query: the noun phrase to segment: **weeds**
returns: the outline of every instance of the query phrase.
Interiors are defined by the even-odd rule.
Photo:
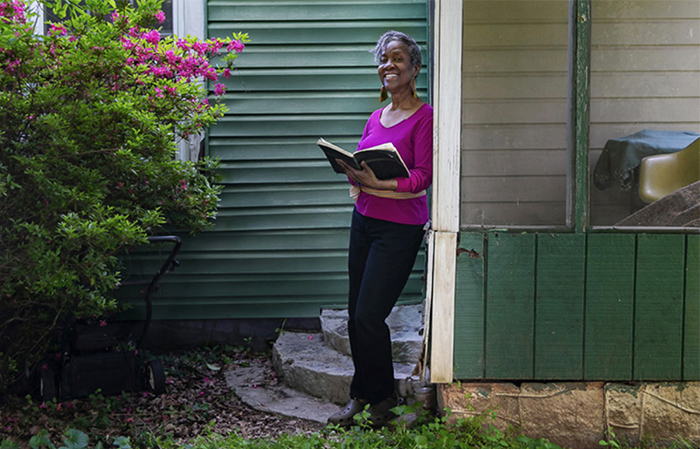
[[[38,402],[29,398],[18,398],[0,408],[0,449],[16,449],[28,447],[35,449],[104,449],[108,448],[201,449],[470,449],[562,449],[548,440],[530,438],[513,429],[503,431],[495,426],[495,412],[487,412],[473,417],[457,419],[446,410],[444,416],[437,416],[423,409],[421,404],[398,406],[393,411],[402,417],[392,427],[373,429],[366,409],[351,428],[309,426],[303,421],[284,421],[278,417],[253,411],[237,403],[238,399],[225,384],[224,373],[231,364],[259,364],[266,356],[251,353],[247,348],[218,346],[190,351],[184,354],[159,356],[164,362],[168,380],[166,393],[158,397],[145,393],[136,392],[108,397],[98,392],[84,399],[59,402]],[[640,443],[639,448],[700,449],[696,442],[680,438],[673,442],[660,445],[650,439]],[[610,430],[599,446],[614,449],[632,449]],[[268,382],[277,382],[271,373]]]

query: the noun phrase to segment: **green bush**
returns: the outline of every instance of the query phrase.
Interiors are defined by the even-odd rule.
[[[119,255],[133,246],[147,244],[146,237],[176,227],[198,232],[209,227],[215,216],[220,188],[215,182],[215,162],[206,158],[198,162],[176,160],[177,140],[201,132],[225,113],[225,107],[214,100],[224,92],[224,84],[215,83],[213,102],[207,98],[203,80],[216,81],[220,75],[229,76],[233,61],[248,40],[246,34],[234,34],[231,39],[202,41],[161,36],[156,26],[164,19],[159,0],[139,0],[135,9],[122,0],[86,0],[84,11],[77,0],[43,1],[66,19],[63,23],[52,24],[46,37],[35,34],[27,0],[0,0],[0,394],[4,393],[42,358],[67,311],[83,317],[103,316],[117,307],[113,291],[120,285]],[[212,67],[208,61],[221,51],[225,68]]]

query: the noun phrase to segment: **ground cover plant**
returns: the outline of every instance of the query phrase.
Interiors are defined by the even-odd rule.
[[[237,365],[261,364],[267,374],[260,388],[276,384],[278,380],[272,368],[269,353],[259,354],[242,347],[217,346],[200,348],[183,353],[158,355],[165,363],[168,383],[166,393],[160,396],[142,392],[125,393],[115,396],[108,396],[98,393],[86,398],[57,402],[43,402],[35,398],[13,398],[0,409],[0,447],[6,449],[19,447],[118,448],[256,448],[322,449],[413,448],[450,448],[499,447],[559,449],[544,440],[535,440],[523,437],[508,437],[488,424],[489,415],[448,425],[445,418],[438,418],[428,415],[416,426],[373,430],[365,421],[359,420],[354,428],[344,429],[258,412],[243,404],[225,383],[225,372]],[[415,411],[406,407],[405,412]]]
[[[176,141],[201,132],[224,114],[225,107],[216,100],[226,90],[219,77],[229,77],[234,58],[243,50],[248,36],[238,33],[226,39],[206,40],[161,36],[158,27],[164,19],[159,0],[138,0],[135,7],[122,0],[43,0],[65,21],[48,25],[48,32],[41,36],[34,28],[34,16],[27,0],[0,0],[0,395],[26,381],[47,352],[68,311],[83,318],[107,316],[118,307],[114,295],[121,281],[119,254],[146,243],[146,237],[177,227],[197,232],[210,227],[215,216],[220,188],[216,183],[215,162],[206,158],[196,162],[176,160]],[[209,61],[220,53],[221,67],[213,67]],[[212,94],[208,97],[203,80],[212,84]]]
[[[425,413],[413,427],[399,425],[393,428],[373,429],[361,419],[353,428],[345,429],[259,412],[242,403],[226,384],[225,373],[237,366],[261,365],[266,374],[259,387],[274,386],[278,380],[272,367],[269,353],[256,353],[245,347],[215,346],[199,348],[180,353],[160,354],[158,358],[165,361],[167,380],[166,392],[159,396],[142,392],[125,393],[115,396],[108,396],[98,393],[86,398],[46,403],[31,397],[25,398],[14,397],[0,408],[0,448],[9,449],[30,447],[43,448],[64,447],[74,449],[90,448],[219,449],[389,449],[468,448],[557,449],[561,448],[547,440],[525,437],[515,429],[505,434],[494,426],[494,413],[489,413],[473,418],[455,421],[448,419],[448,415],[438,417]],[[640,448],[697,449],[697,444],[679,439],[676,443],[657,445],[647,440]],[[601,442],[601,448],[633,449],[610,433],[608,440]],[[403,407],[402,412],[421,412],[421,407]]]

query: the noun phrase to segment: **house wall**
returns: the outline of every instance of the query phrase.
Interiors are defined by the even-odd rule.
[[[698,272],[698,235],[585,233],[515,232],[512,227],[541,225],[552,226],[566,224],[567,170],[571,155],[567,154],[566,134],[571,126],[567,104],[568,2],[506,1],[468,1],[464,3],[462,126],[461,229],[458,246],[454,327],[454,378],[493,380],[679,381],[700,379],[700,300]],[[577,123],[577,130],[590,128],[591,161],[595,161],[606,139],[630,134],[646,128],[697,131],[700,120],[700,6],[697,1],[614,1],[593,1],[591,17],[574,17],[582,28],[591,20],[590,103],[590,123]],[[624,202],[604,206],[609,199],[594,195],[590,210],[613,217],[607,210],[626,216],[631,208],[629,193]],[[511,230],[486,231],[473,228],[482,224]]]
[[[379,81],[371,51],[380,35],[391,28],[409,33],[423,47],[426,64],[418,81],[419,95],[428,101],[428,0],[345,0],[329,2],[275,0],[257,1],[211,1],[206,4],[207,37],[227,37],[233,32],[248,32],[252,40],[236,62],[236,69],[226,84],[228,89],[223,99],[230,111],[208,132],[207,153],[220,160],[223,191],[215,229],[196,237],[185,235],[179,258],[181,266],[167,278],[154,298],[154,319],[268,318],[318,316],[322,307],[345,307],[347,300],[347,244],[352,205],[345,176],[335,174],[315,142],[320,136],[352,151],[356,147],[369,114],[379,107]],[[157,268],[161,255],[157,250],[147,250],[126,260],[127,280],[147,278]],[[425,258],[421,254],[401,302],[419,302],[424,298],[422,277]],[[125,289],[122,295],[135,304],[130,317],[144,316],[137,291]]]
[[[695,0],[634,1],[616,0],[593,0],[591,39],[590,158],[591,174],[607,140],[626,136],[645,129],[700,132],[700,3]],[[591,184],[591,221],[593,225],[612,225],[640,206],[635,189],[622,190],[618,185],[602,191]]]

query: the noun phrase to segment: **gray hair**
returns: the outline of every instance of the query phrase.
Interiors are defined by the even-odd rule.
[[[407,46],[411,56],[411,63],[413,66],[418,65],[422,65],[422,61],[421,52],[419,47],[415,40],[408,35],[404,33],[392,30],[382,35],[377,42],[375,48],[370,52],[374,54],[374,61],[378,64],[381,56],[390,42],[397,41],[402,42]]]

